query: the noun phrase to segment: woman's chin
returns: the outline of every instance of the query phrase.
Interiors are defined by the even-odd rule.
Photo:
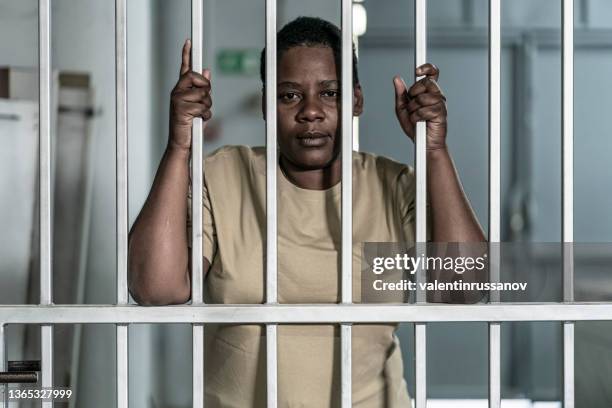
[[[297,164],[301,167],[309,169],[317,169],[324,168],[330,165],[332,160],[332,156],[329,152],[317,149],[312,149],[311,151],[301,152],[297,158]]]

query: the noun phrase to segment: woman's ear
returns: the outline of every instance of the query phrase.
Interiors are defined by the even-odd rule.
[[[359,83],[354,86],[353,107],[353,116],[360,116],[363,111],[363,92],[361,87]]]

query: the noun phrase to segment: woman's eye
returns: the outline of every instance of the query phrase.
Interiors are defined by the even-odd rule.
[[[339,92],[335,90],[326,90],[328,91],[324,91],[323,94],[326,97],[330,97],[334,98],[338,96]]]
[[[283,94],[281,94],[281,99],[287,101],[292,101],[297,99],[297,94],[293,92],[287,92]]]

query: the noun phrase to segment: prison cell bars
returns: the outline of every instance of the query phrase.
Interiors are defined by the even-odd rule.
[[[268,332],[273,334],[268,340],[268,401],[276,407],[276,323],[342,323],[342,407],[350,406],[350,338],[351,324],[386,321],[415,322],[417,408],[425,407],[425,323],[448,321],[489,321],[490,328],[490,406],[499,406],[499,325],[500,321],[562,321],[564,328],[564,407],[574,407],[574,320],[611,320],[612,304],[581,304],[573,302],[573,252],[570,244],[573,237],[573,0],[563,0],[563,64],[562,80],[563,140],[563,191],[564,301],[571,304],[539,304],[505,305],[497,304],[485,305],[422,306],[418,305],[384,306],[352,305],[351,258],[345,253],[352,247],[351,217],[344,218],[351,210],[352,183],[345,182],[351,179],[351,160],[343,162],[343,235],[342,305],[278,305],[276,301],[276,255],[267,271],[267,307],[247,306],[206,306],[199,314],[185,313],[183,308],[157,307],[155,312],[127,306],[127,186],[126,25],[125,0],[116,0],[117,138],[117,306],[52,306],[50,137],[51,119],[50,0],[39,0],[40,207],[40,267],[42,308],[27,306],[0,306],[4,320],[0,326],[0,360],[4,367],[6,362],[4,329],[8,323],[41,324],[42,386],[52,387],[53,325],[63,323],[111,323],[117,325],[117,367],[118,407],[128,407],[127,363],[127,324],[132,323],[168,323],[180,321],[194,324],[194,406],[203,406],[203,323],[268,323]],[[499,52],[499,0],[490,0],[490,198],[490,243],[499,241]],[[202,306],[202,212],[202,121],[195,119],[193,129],[192,181],[193,195],[193,306]],[[426,242],[425,194],[426,190],[425,135],[424,122],[417,125],[417,242]],[[267,130],[268,154],[267,188],[270,214],[276,214],[276,153],[275,149],[276,121],[274,116],[268,116]],[[343,107],[352,106],[352,93],[344,90],[352,84],[350,38],[345,35],[351,25],[350,3],[343,0]],[[274,90],[276,62],[276,5],[274,0],[267,0],[267,87]],[[201,0],[192,0],[193,71],[201,72],[202,39]],[[416,64],[425,63],[425,0],[415,0]],[[274,94],[269,92],[266,100],[268,115],[276,113]],[[343,138],[343,158],[351,157],[350,138]],[[268,239],[268,253],[276,253],[276,233]],[[343,132],[351,127],[344,125],[353,109],[343,109]],[[268,227],[276,232],[276,217],[268,217]],[[43,408],[52,407],[52,402],[44,401]]]
[[[563,0],[562,7],[562,181],[562,242],[563,264],[563,302],[574,302],[574,262],[573,243],[574,239],[573,232],[573,152],[573,74],[574,44],[573,40],[574,26],[574,0]],[[574,408],[574,335],[575,323],[567,320],[563,325],[563,392],[564,408]]]
[[[489,226],[489,258],[490,282],[500,282],[500,254],[501,222],[501,191],[500,187],[501,179],[501,79],[501,0],[489,0]],[[501,322],[489,322],[488,326],[489,354],[489,408],[500,408],[501,404]],[[500,294],[496,291],[490,291],[489,303],[500,303]]]
[[[425,254],[427,237],[426,203],[427,191],[426,134],[426,124],[423,120],[416,123],[415,152],[416,182],[416,245],[417,255]],[[414,326],[415,395],[415,402],[416,408],[425,408],[427,403],[426,346],[427,341],[426,332],[427,327],[425,322],[416,322]],[[415,0],[415,68],[427,62],[427,5],[426,0]],[[420,267],[416,272],[416,281],[418,285],[427,281],[426,268]],[[416,304],[423,304],[427,302],[426,292],[417,285],[416,298]],[[416,80],[422,79],[417,76]]]
[[[194,118],[192,125],[191,177],[192,199],[192,267],[191,280],[192,290],[191,299],[194,306],[203,304],[203,226],[202,222],[203,176],[203,122],[201,118]],[[204,408],[204,333],[205,327],[201,324],[193,324],[192,329],[192,380],[193,408]],[[191,70],[198,73],[202,73],[203,40],[203,0],[191,0]]]
[[[266,217],[267,221],[266,244],[267,259],[266,264],[266,304],[273,305],[278,305],[277,292],[277,164],[278,160],[277,149],[277,46],[276,36],[277,16],[277,0],[266,0],[266,78],[266,186]],[[266,329],[267,406],[271,408],[277,408],[277,336],[278,328],[277,324],[267,324]]]
[[[40,233],[39,237],[40,251],[40,304],[46,306],[52,305],[52,264],[51,257],[52,245],[51,222],[51,88],[51,7],[50,0],[39,0],[39,156],[39,213]],[[41,387],[53,387],[53,325],[46,323],[41,326],[41,354],[42,358],[41,373]],[[42,400],[42,408],[52,408],[54,402]]]

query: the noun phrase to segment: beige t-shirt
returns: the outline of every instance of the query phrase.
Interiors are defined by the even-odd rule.
[[[265,302],[266,184],[266,154],[265,147],[227,146],[219,149],[205,159],[204,222],[203,251],[205,258],[213,261],[205,279],[205,299],[207,303],[230,304],[260,304]],[[341,299],[340,254],[341,250],[340,183],[327,190],[310,190],[299,188],[286,179],[279,166],[278,171],[278,303],[338,303]],[[414,206],[415,188],[414,172],[410,167],[387,158],[366,153],[353,152],[353,300],[360,303],[360,272],[362,242],[414,242],[415,210]],[[340,338],[338,325],[279,325],[278,330],[278,406],[282,408],[297,407],[320,408],[340,406]],[[206,339],[205,396],[207,407],[266,407],[265,326],[228,324],[207,326]],[[403,363],[398,339],[394,334],[397,324],[354,324],[352,339],[352,378],[353,406],[360,408],[403,408],[411,406],[403,373]]]

